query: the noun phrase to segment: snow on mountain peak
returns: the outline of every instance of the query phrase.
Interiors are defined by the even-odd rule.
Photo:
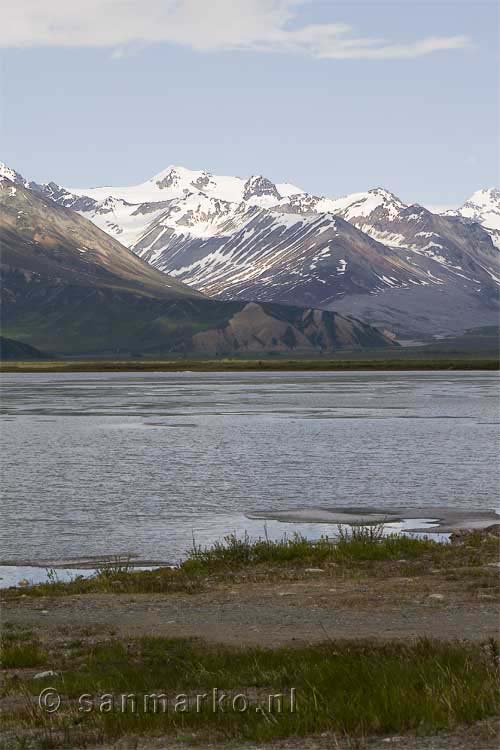
[[[488,230],[500,231],[500,189],[492,187],[476,191],[471,196],[459,209],[445,212],[448,215],[459,215],[472,220],[481,224]]]
[[[405,205],[395,194],[385,188],[381,187],[376,187],[378,188],[373,188],[368,190],[369,195],[377,195],[385,201],[389,201],[397,204],[401,206]]]
[[[389,191],[380,187],[376,187],[365,192],[355,193],[351,194],[338,199],[323,199],[318,202],[316,210],[321,211],[327,210],[333,213],[339,214],[343,218],[349,221],[356,218],[364,218],[368,217],[379,208],[383,208],[388,214],[390,218],[394,218],[400,210],[407,207],[399,198]]]
[[[202,190],[210,185],[214,186],[213,176],[205,170],[201,171],[190,170],[181,166],[171,165],[147,181],[154,184],[161,190],[172,188],[179,188],[191,192],[193,189],[198,190]]]
[[[191,193],[202,194],[221,200],[238,204],[244,200],[268,208],[292,195],[304,192],[296,186],[288,183],[277,185],[260,174],[247,179],[235,176],[216,175],[206,170],[193,170],[177,165],[170,165],[146,181],[135,186],[117,187],[106,186],[94,188],[68,188],[74,195],[87,196],[100,201],[110,196],[136,204],[151,203],[165,201],[190,195]]]
[[[3,162],[0,162],[0,182],[6,179],[16,184],[26,185],[26,181],[23,176],[11,168]]]
[[[500,202],[500,189],[493,187],[479,190],[472,194],[466,203],[471,203],[479,206],[490,207],[492,203],[494,204]]]

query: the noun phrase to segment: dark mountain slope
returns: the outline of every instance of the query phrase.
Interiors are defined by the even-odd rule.
[[[147,296],[168,298],[186,296],[200,298],[201,294],[147,265],[119,243],[76,212],[57,205],[25,188],[3,180],[0,184],[0,238],[2,254],[2,265],[5,270],[12,268],[32,274],[35,281],[37,275],[54,279],[61,283],[67,282],[95,288],[109,288]]]
[[[24,343],[15,340],[0,336],[0,361],[22,361],[34,359],[45,359],[50,358],[50,355]]]

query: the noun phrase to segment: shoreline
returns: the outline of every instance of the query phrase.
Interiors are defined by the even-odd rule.
[[[236,750],[252,747],[278,748],[314,748],[319,731],[326,742],[321,748],[340,747],[330,732],[340,731],[361,744],[371,732],[382,743],[394,739],[402,750],[416,750],[414,734],[428,736],[421,750],[437,750],[444,729],[458,731],[450,750],[467,750],[472,746],[492,750],[498,746],[492,725],[498,715],[499,524],[495,529],[461,535],[444,545],[405,536],[389,540],[365,530],[334,545],[306,543],[296,539],[252,544],[231,539],[206,551],[195,551],[180,569],[137,572],[112,570],[97,577],[1,591],[2,608],[6,626],[2,677],[8,687],[2,699],[4,740],[15,727],[26,747],[38,747],[47,726],[47,717],[30,710],[19,734],[19,715],[47,688],[61,697],[61,714],[54,713],[50,747],[90,745],[95,730],[104,748],[131,746],[154,750],[152,735],[157,736],[160,748],[208,747],[221,731],[221,742],[233,725]],[[178,726],[174,715],[125,713],[81,715],[79,724],[70,721],[77,696],[189,693],[214,687],[255,698],[264,687],[271,695],[283,692],[284,683],[297,688],[302,707],[296,723],[263,722],[260,717],[251,733],[241,737],[241,724],[224,724],[231,718],[199,713],[180,746],[175,744]],[[469,731],[478,732],[479,721],[491,721],[487,744],[471,744]],[[446,706],[446,715],[435,715],[436,706]],[[358,723],[366,705],[369,709],[362,726]],[[353,716],[352,701],[361,701]],[[308,725],[301,724],[310,706]]]
[[[426,538],[441,543],[448,543],[451,534],[460,534],[475,530],[481,531],[500,523],[500,510],[476,511],[465,511],[436,507],[411,509],[399,508],[385,509],[374,506],[366,506],[359,508],[349,507],[292,509],[285,511],[246,513],[244,519],[264,521],[264,536],[269,536],[265,521],[272,521],[289,525],[297,525],[298,533],[312,542],[318,538],[316,524],[323,524],[331,528],[333,540],[338,534],[338,526],[346,529],[358,526],[383,527],[383,535],[401,534]],[[178,569],[181,563],[173,564],[171,560],[160,560],[125,553],[108,556],[104,555],[62,559],[54,557],[36,560],[25,558],[0,560],[0,591],[16,585],[28,586],[47,582],[51,575],[63,582],[79,576],[86,577],[94,576],[103,568],[123,565],[131,572],[165,569]],[[291,531],[285,527],[280,536],[285,537]],[[278,539],[281,534],[271,533],[269,539]],[[244,538],[248,530],[242,529],[238,536]],[[263,536],[250,534],[248,538],[255,540]],[[214,537],[209,544],[221,539],[224,535]]]
[[[350,353],[349,357],[338,359],[272,359],[268,358],[240,359],[153,359],[149,360],[117,359],[63,359],[27,361],[0,361],[0,373],[42,373],[117,372],[261,372],[300,372],[371,371],[495,371],[500,370],[500,362],[497,356],[480,356],[476,357],[468,355],[449,357],[436,355],[432,357],[425,356],[417,357],[410,355],[393,358]]]

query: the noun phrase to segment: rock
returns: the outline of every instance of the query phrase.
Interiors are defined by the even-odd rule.
[[[51,677],[55,677],[58,676],[58,673],[52,670],[48,670],[35,674],[33,678],[35,680],[43,679]]]
[[[323,573],[324,571],[323,569],[317,568],[306,568],[304,572],[309,573]]]
[[[476,537],[480,536],[482,541],[484,541],[489,537],[500,537],[500,523],[496,523],[481,529],[457,529],[450,534],[450,541],[453,543],[462,543],[467,542],[467,537]]]

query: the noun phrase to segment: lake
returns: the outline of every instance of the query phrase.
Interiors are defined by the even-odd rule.
[[[138,558],[177,562],[194,540],[203,544],[232,531],[263,535],[264,521],[246,519],[246,513],[344,505],[411,506],[487,510],[498,505],[498,376],[494,372],[186,373],[2,374],[1,379],[1,562],[21,564],[88,559],[93,556],[135,554]],[[267,531],[275,536],[295,528],[317,536],[332,528],[323,524],[298,525],[267,521]]]

